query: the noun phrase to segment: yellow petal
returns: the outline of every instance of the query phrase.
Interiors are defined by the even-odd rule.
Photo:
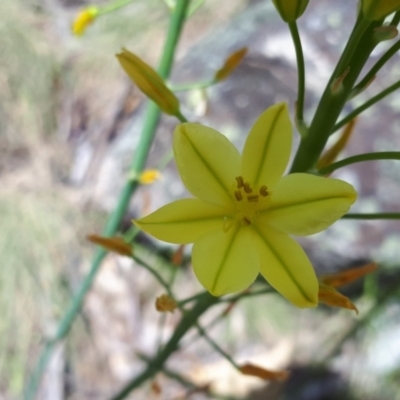
[[[170,115],[178,115],[180,106],[178,99],[166,85],[162,79],[154,69],[134,54],[123,48],[122,52],[116,55],[117,59],[124,70],[127,74],[143,93],[147,95],[151,99],[159,106],[161,110]]]
[[[318,297],[320,302],[333,307],[339,307],[354,310],[358,315],[358,310],[356,306],[350,301],[350,299],[340,293],[334,288],[328,285],[320,284],[319,292]]]
[[[318,287],[318,282],[313,268],[307,256],[299,244],[290,237],[283,233],[263,225],[257,220],[257,224],[253,224],[254,242],[260,257],[260,271],[270,285],[295,305],[302,308],[307,307],[314,307],[317,305]]]
[[[219,230],[204,235],[195,242],[193,249],[192,258],[194,273],[202,285],[214,296],[218,296],[243,290],[247,288],[256,278],[259,270],[258,265],[258,258],[253,246],[248,228],[235,225],[226,232]]]
[[[292,142],[292,130],[286,103],[279,103],[267,109],[257,120],[251,130],[245,144],[242,159],[242,174],[245,180],[249,182],[251,186],[258,186],[267,185],[269,189],[274,185],[283,174],[288,163],[290,155]]]
[[[182,244],[193,243],[198,237],[207,232],[217,229],[223,229],[224,217],[230,213],[225,209],[203,201],[198,199],[182,199],[166,205],[140,220],[132,221],[144,231],[152,235],[161,240],[172,243]]]
[[[261,213],[258,217],[260,222],[268,224],[284,232],[300,236],[313,234],[324,230],[347,212],[356,199],[357,193],[351,185],[343,181],[335,179],[319,177],[310,174],[299,173],[286,176],[280,180],[274,188],[268,208]]]
[[[240,154],[231,142],[223,135],[211,128],[199,124],[191,123],[185,123],[180,125],[175,129],[173,146],[176,163],[183,182],[188,190],[195,196],[206,201],[217,204],[226,206],[232,202],[234,178],[239,175],[240,167]]]

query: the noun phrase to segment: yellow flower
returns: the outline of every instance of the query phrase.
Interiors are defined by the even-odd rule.
[[[79,36],[83,35],[88,26],[95,20],[98,14],[99,10],[95,7],[88,7],[80,12],[75,19],[72,24],[72,30],[73,34]]]
[[[310,235],[325,229],[344,214],[356,199],[356,193],[352,186],[342,181],[303,173],[297,173],[282,177],[289,160],[292,142],[292,129],[286,104],[281,103],[273,106],[265,111],[254,124],[246,141],[242,155],[225,136],[212,129],[198,124],[188,123],[179,125],[174,132],[173,147],[177,166],[185,186],[196,198],[178,200],[135,222],[140,228],[161,240],[179,244],[194,243],[192,258],[194,272],[201,283],[211,294],[218,296],[246,289],[255,279],[260,272],[271,286],[296,305],[300,307],[314,307],[318,301],[318,282],[311,264],[303,249],[289,235]]]
[[[362,10],[364,17],[368,20],[380,20],[392,13],[396,11],[400,10],[400,0],[362,0]]]

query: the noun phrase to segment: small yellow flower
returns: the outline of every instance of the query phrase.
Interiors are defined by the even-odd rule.
[[[392,13],[396,11],[400,10],[400,0],[362,0],[362,10],[364,17],[368,20],[380,20]]]
[[[298,19],[304,12],[308,4],[309,0],[272,0],[280,15],[282,19],[286,22],[292,22]]]
[[[345,214],[356,198],[356,192],[352,186],[342,181],[303,173],[297,173],[282,177],[289,160],[292,142],[292,129],[286,104],[280,103],[266,110],[257,120],[251,130],[245,144],[242,156],[227,138],[213,129],[194,123],[179,124],[174,133],[173,146],[176,163],[185,186],[196,198],[178,200],[135,222],[143,230],[161,240],[181,244],[194,243],[192,261],[195,274],[204,287],[213,295],[218,296],[246,289],[256,278],[259,271],[275,289],[298,307],[315,307],[318,301],[318,282],[311,264],[303,249],[289,235],[310,235],[321,231]]]
[[[142,184],[150,184],[161,178],[161,172],[155,169],[148,169],[144,171],[140,174],[139,181]]]
[[[79,13],[75,19],[72,24],[72,31],[74,35],[81,36],[83,35],[89,25],[93,23],[93,22],[96,18],[99,12],[98,8],[93,6],[84,9]]]

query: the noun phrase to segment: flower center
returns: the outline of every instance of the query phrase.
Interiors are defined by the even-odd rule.
[[[243,225],[250,225],[256,217],[258,210],[264,208],[270,194],[266,185],[262,185],[260,188],[251,187],[249,183],[245,181],[242,176],[235,177],[236,183],[236,187],[233,191],[236,209],[236,220]]]

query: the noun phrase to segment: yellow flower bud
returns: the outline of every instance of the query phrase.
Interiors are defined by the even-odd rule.
[[[150,184],[161,178],[161,172],[155,169],[148,169],[144,171],[140,174],[139,181],[142,184]]]
[[[166,294],[163,294],[156,299],[156,303],[155,304],[157,311],[162,312],[173,312],[177,307],[176,301]]]
[[[400,10],[400,0],[362,0],[362,11],[365,19],[370,20],[380,20],[392,13],[396,11]]]
[[[99,10],[95,7],[92,6],[84,9],[80,12],[74,20],[71,27],[73,34],[79,36],[83,35],[88,26],[95,20],[98,14]]]
[[[309,0],[272,0],[274,4],[282,18],[286,22],[292,22],[299,18],[304,12],[308,4]]]
[[[180,106],[177,98],[165,84],[161,77],[158,75],[156,71],[134,54],[123,48],[122,53],[115,55],[124,70],[141,91],[157,104],[164,113],[171,115],[178,115]]]

